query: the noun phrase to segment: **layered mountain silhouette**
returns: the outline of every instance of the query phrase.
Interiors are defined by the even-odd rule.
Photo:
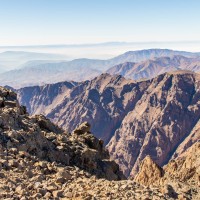
[[[0,53],[0,67],[4,68],[4,71],[9,71],[7,70],[12,69],[22,67],[21,65],[25,64],[24,63],[28,64],[30,62],[34,61],[35,63],[36,59],[38,63],[47,62],[52,62],[56,60],[65,60],[68,58],[65,56],[60,54],[44,53],[31,52],[21,51],[7,51]],[[0,72],[1,74],[1,70]]]
[[[66,82],[41,86],[23,88],[17,91],[20,103],[24,105],[28,105],[28,111],[33,114],[37,113],[42,113],[48,117],[57,124],[70,132],[79,124],[85,121],[93,124],[92,129],[96,136],[104,140],[110,153],[112,158],[119,164],[121,169],[126,176],[135,176],[139,168],[139,164],[147,155],[151,156],[153,160],[161,166],[165,165],[171,158],[175,158],[185,151],[200,138],[199,120],[200,118],[200,75],[194,72],[181,70],[162,74],[152,79],[136,82],[132,80],[128,80],[119,75],[115,75],[103,74],[90,81],[86,81],[79,83],[72,83]]]
[[[193,53],[180,51],[176,51],[164,49],[148,49],[150,50],[130,51],[118,56],[111,59],[106,60],[84,59],[76,59],[71,61],[59,62],[53,62],[36,61],[28,62],[22,65],[22,67],[17,69],[0,74],[0,81],[1,85],[8,85],[17,88],[34,85],[43,85],[46,83],[54,83],[62,81],[80,81],[89,80],[93,78],[111,68],[108,72],[113,73],[118,73],[126,76],[129,78],[139,79],[140,78],[150,78],[154,77],[160,73],[174,69],[176,69],[179,67],[178,62],[175,58],[167,62],[170,65],[173,63],[172,67],[164,67],[163,65],[167,66],[167,63],[166,59],[172,59],[170,58],[163,58],[163,60],[154,61],[155,58],[162,57],[172,57],[177,55],[184,56],[190,58],[195,58],[199,56],[199,53]],[[192,69],[199,70],[199,61],[195,69],[195,66],[191,67]],[[134,64],[135,63],[144,61],[148,62],[141,64]],[[133,64],[127,63],[122,65],[120,64],[126,62],[134,62]],[[181,63],[184,58],[180,58]],[[116,66],[114,65],[119,65],[114,68],[110,67]],[[148,61],[148,59],[154,59]],[[133,67],[132,71],[130,68]],[[136,65],[136,67],[132,66]]]

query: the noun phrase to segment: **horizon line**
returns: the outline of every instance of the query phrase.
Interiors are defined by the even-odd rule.
[[[93,46],[110,45],[118,45],[139,44],[143,44],[160,43],[195,43],[195,42],[199,43],[200,41],[200,40],[182,40],[178,41],[136,41],[132,42],[122,41],[110,41],[106,42],[90,43],[71,43],[73,44],[68,43],[46,44],[36,44],[18,45],[0,45],[0,48],[16,48],[33,47],[31,48],[38,47],[74,47],[89,46]]]

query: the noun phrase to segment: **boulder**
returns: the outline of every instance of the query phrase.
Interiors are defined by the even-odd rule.
[[[90,128],[91,128],[90,124],[87,122],[83,122],[85,123],[82,123],[79,127],[75,129],[73,133],[80,135],[86,133],[86,132],[90,132]]]

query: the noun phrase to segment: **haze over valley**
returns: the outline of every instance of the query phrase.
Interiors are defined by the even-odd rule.
[[[113,74],[119,74],[131,79],[136,80],[144,78],[152,78],[159,74],[169,71],[180,70],[180,69],[198,72],[200,68],[199,65],[200,61],[199,57],[200,53],[195,53],[183,51],[176,51],[165,49],[145,49],[147,50],[130,51],[107,60],[93,59],[81,58],[70,61],[58,60],[65,57],[64,56],[51,54],[46,54],[23,52],[6,52],[1,54],[2,60],[9,59],[16,63],[20,61],[25,63],[17,65],[16,69],[9,70],[0,74],[1,85],[8,85],[15,88],[36,85],[41,85],[63,81],[80,81],[89,80],[103,73],[107,72]]]

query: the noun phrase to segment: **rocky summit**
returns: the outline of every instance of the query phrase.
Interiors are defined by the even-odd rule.
[[[3,199],[85,199],[140,199],[144,200],[151,199],[187,199],[189,198],[198,199],[197,186],[193,187],[199,178],[199,164],[197,159],[199,146],[199,143],[187,153],[181,154],[183,159],[179,158],[175,158],[175,164],[172,160],[167,167],[162,169],[148,157],[142,162],[141,169],[134,180],[127,180],[120,170],[118,165],[110,159],[108,151],[104,147],[103,140],[96,138],[90,131],[91,128],[89,122],[84,122],[70,133],[63,130],[42,115],[29,116],[25,107],[19,105],[16,94],[10,90],[0,87],[0,170],[0,198]],[[169,175],[169,180],[173,180],[172,184],[166,182],[164,178],[167,172]],[[180,184],[178,180],[187,182],[186,184]],[[187,180],[194,181],[191,186]],[[189,158],[192,153],[193,157]],[[177,187],[181,185],[181,188]]]
[[[108,153],[103,147],[103,141],[97,139],[91,134],[89,124],[85,123],[81,125],[71,134],[65,132],[53,124],[42,115],[38,115],[30,117],[26,112],[24,107],[19,106],[15,95],[11,92],[2,89],[2,97],[0,122],[1,130],[1,141],[2,147],[9,151],[10,149],[14,149],[20,152],[26,152],[37,157],[37,158],[51,162],[56,162],[65,165],[73,164],[89,171],[100,177],[104,177],[113,180],[117,180],[122,178],[117,166],[114,162],[110,161]],[[104,170],[109,169],[109,174]],[[8,153],[8,159],[9,157],[9,152]]]
[[[109,159],[109,154],[103,147],[103,141],[98,139],[91,134],[90,130],[90,126],[87,122],[82,124],[70,134],[65,132],[61,129],[52,123],[42,115],[30,116],[26,113],[25,107],[19,105],[16,94],[15,93],[4,88],[0,88],[0,132],[1,158],[0,160],[2,185],[1,186],[1,198],[14,198],[21,197],[40,198],[44,196],[47,198],[64,196],[64,190],[60,191],[61,189],[59,185],[65,184],[75,176],[80,178],[79,171],[82,175],[93,176],[110,180],[121,180],[125,178],[119,170],[119,168],[117,164]]]

